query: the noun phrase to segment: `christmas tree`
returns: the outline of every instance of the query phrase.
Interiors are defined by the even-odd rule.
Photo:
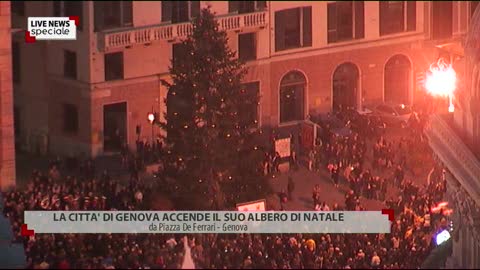
[[[183,200],[183,208],[195,209],[222,208],[231,206],[235,203],[261,196],[268,190],[265,178],[257,172],[263,155],[259,148],[255,139],[260,131],[251,128],[258,124],[251,116],[251,105],[257,106],[259,99],[258,93],[253,94],[247,91],[241,82],[247,70],[243,64],[235,57],[235,53],[227,45],[227,34],[219,29],[219,24],[209,9],[203,9],[198,17],[194,19],[192,33],[175,49],[179,50],[170,68],[171,82],[162,82],[168,89],[166,122],[161,125],[167,132],[166,143],[168,150],[165,174],[176,182],[176,200]],[[227,205],[222,204],[226,201]]]

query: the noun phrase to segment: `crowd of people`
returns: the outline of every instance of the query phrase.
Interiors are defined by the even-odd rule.
[[[432,249],[431,240],[436,230],[446,226],[445,213],[433,213],[431,209],[441,202],[446,188],[441,168],[436,169],[427,185],[421,187],[406,179],[401,158],[387,157],[393,153],[400,153],[375,128],[376,124],[364,125],[365,130],[356,132],[347,139],[330,133],[322,138],[314,156],[320,157],[313,164],[312,169],[330,168],[334,185],[338,186],[341,178],[348,182],[350,189],[345,196],[345,203],[329,205],[321,199],[322,191],[319,185],[314,188],[312,196],[315,211],[366,210],[359,201],[362,196],[373,199],[385,200],[386,207],[393,208],[398,215],[391,234],[275,234],[244,234],[226,235],[208,234],[189,236],[192,256],[197,268],[277,269],[310,268],[342,269],[363,268],[384,269],[417,268]],[[180,268],[183,260],[183,235],[155,234],[47,234],[26,238],[19,235],[24,210],[149,210],[148,198],[155,196],[153,189],[138,177],[138,168],[133,167],[136,174],[127,185],[122,185],[105,171],[98,173],[92,160],[79,164],[79,175],[66,177],[59,167],[66,166],[57,160],[51,164],[47,172],[34,171],[25,190],[15,190],[4,194],[4,213],[11,221],[18,241],[22,241],[25,245],[29,268],[43,269],[96,268],[112,269],[116,268],[159,269]],[[370,170],[364,169],[365,157],[368,151],[367,134],[372,132],[378,135],[374,148],[374,160],[389,160],[380,164],[394,170],[392,179],[374,176]],[[386,189],[391,182],[401,190],[397,200],[385,199]],[[292,199],[295,186],[290,178],[286,198]],[[273,155],[270,168],[273,172],[279,168]],[[409,142],[404,141],[399,143],[399,149]]]
[[[339,183],[344,180],[352,192],[368,199],[385,200],[389,186],[401,188],[404,183],[406,170],[415,175],[407,158],[411,153],[428,147],[422,135],[424,121],[424,117],[414,113],[405,128],[409,131],[407,136],[403,136],[397,141],[387,139],[384,130],[386,124],[382,124],[377,118],[364,116],[348,111],[341,113],[337,113],[334,117],[341,119],[351,127],[349,136],[340,136],[332,129],[327,121],[319,121],[322,132],[318,138],[315,146],[308,155],[307,167],[311,170],[320,171],[326,167],[330,173],[331,179],[335,187],[339,187]],[[314,208],[318,208],[316,199],[314,201]],[[367,165],[367,160],[371,161]]]
[[[190,237],[192,256],[198,268],[279,269],[308,268],[346,269],[359,268],[393,269],[404,268],[417,268],[430,252],[433,228],[447,225],[440,215],[435,216],[430,209],[440,201],[445,188],[445,181],[435,173],[428,186],[419,188],[408,180],[402,189],[402,196],[397,200],[387,202],[388,206],[400,213],[397,222],[392,226],[392,234],[366,235],[315,234],[250,235],[246,234],[228,235],[207,234]],[[137,234],[108,234],[100,235],[66,234],[46,234],[28,238],[18,236],[18,240],[25,243],[29,267],[39,269],[58,268],[62,269],[77,268],[144,268],[167,269],[180,268],[183,260],[183,245],[181,235]],[[18,233],[23,217],[23,211],[41,209],[64,210],[86,209],[93,210],[132,209],[145,209],[141,195],[149,192],[140,186],[126,189],[109,179],[87,181],[83,184],[73,179],[57,184],[49,177],[36,172],[32,177],[33,182],[26,191],[21,192],[17,191],[6,194],[4,214],[13,220],[14,231]],[[342,210],[363,210],[354,192],[350,191],[346,197],[346,207],[335,205],[331,207],[322,201],[319,211]]]

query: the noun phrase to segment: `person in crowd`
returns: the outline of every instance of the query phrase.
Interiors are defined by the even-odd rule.
[[[273,158],[273,163],[274,173],[279,173],[280,171],[279,167],[281,162],[281,157],[279,152],[275,152],[275,154]]]
[[[320,200],[320,194],[321,190],[320,189],[320,184],[319,186],[318,184],[314,186],[312,193],[313,206],[315,209],[318,204],[319,206]]]
[[[290,168],[296,171],[300,168],[299,167],[297,155],[295,151],[293,151],[295,150],[291,151],[290,160]]]
[[[288,200],[293,201],[293,193],[295,189],[295,184],[292,177],[290,175],[288,178],[287,190],[288,192]]]
[[[339,170],[340,170],[338,166],[336,165],[335,165],[332,170],[331,175],[332,181],[333,179],[334,186],[338,188],[339,184]]]

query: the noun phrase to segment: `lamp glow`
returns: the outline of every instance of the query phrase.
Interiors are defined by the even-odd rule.
[[[149,113],[147,116],[148,121],[151,123],[153,123],[155,120],[155,115],[153,113]]]
[[[451,237],[450,232],[449,234],[448,230],[444,230],[435,236],[437,237],[435,238],[437,246],[438,245],[440,245],[444,243],[450,239]]]
[[[456,73],[451,64],[447,64],[444,59],[440,58],[437,62],[432,64],[427,75],[425,83],[425,87],[428,93],[434,96],[443,97],[449,97],[449,103],[448,112],[454,112],[454,108],[453,99],[455,88],[456,90],[457,78]]]
[[[447,97],[451,95],[455,91],[457,79],[456,77],[456,73],[451,64],[447,64],[443,59],[439,59],[438,61],[430,66],[429,72],[426,79],[425,87],[429,93],[435,96],[440,96]]]

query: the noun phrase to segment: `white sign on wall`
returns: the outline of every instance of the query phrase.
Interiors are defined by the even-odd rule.
[[[285,139],[280,139],[275,141],[275,151],[279,153],[281,158],[288,157],[291,155],[290,142],[291,139],[289,138],[283,138]]]
[[[257,200],[259,201],[254,201],[245,203],[237,204],[237,210],[240,211],[265,211],[266,209],[266,201],[264,200]]]

